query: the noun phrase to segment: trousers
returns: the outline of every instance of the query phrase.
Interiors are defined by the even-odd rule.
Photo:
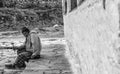
[[[17,50],[17,57],[14,64],[19,67],[21,67],[25,65],[25,62],[29,62],[30,57],[31,59],[32,53],[33,52],[27,51],[24,49],[20,49],[22,50]]]

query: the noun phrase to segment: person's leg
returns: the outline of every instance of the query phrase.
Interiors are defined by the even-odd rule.
[[[31,52],[24,52],[20,53],[16,59],[14,64],[18,67],[25,67],[26,65],[25,66],[25,61],[28,61],[32,54]]]
[[[12,69],[19,68],[25,68],[26,66],[25,61],[28,61],[30,58],[32,54],[33,53],[29,52],[26,51],[24,52],[19,53],[19,54],[16,59],[14,64],[11,64],[5,65],[6,67],[11,69],[12,67]]]

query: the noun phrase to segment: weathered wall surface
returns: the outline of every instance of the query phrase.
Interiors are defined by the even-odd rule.
[[[106,0],[106,9],[103,8],[103,5],[102,0],[86,0],[86,2],[81,6],[69,13],[65,15],[64,16],[65,31],[65,35],[67,42],[68,46],[66,50],[67,55],[70,60],[72,69],[73,69],[74,73],[75,74],[120,74],[119,53],[118,54],[119,48],[118,34],[119,30],[119,18],[118,1],[120,0]],[[92,1],[94,2],[91,2]]]

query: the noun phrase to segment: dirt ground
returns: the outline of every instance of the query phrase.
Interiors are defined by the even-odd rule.
[[[63,33],[61,32],[63,31],[59,31],[55,32],[39,33],[37,34],[39,35],[41,39],[42,47],[41,58],[36,60],[30,60],[30,62],[25,64],[27,64],[27,67],[23,70],[12,70],[4,69],[4,67],[5,63],[14,62],[14,58],[15,59],[17,55],[16,56],[16,51],[14,51],[10,49],[0,49],[0,74],[72,74],[72,72],[70,68],[70,65],[66,57],[65,56],[65,47],[66,45]],[[0,46],[11,46],[11,43],[13,43],[18,46],[22,44],[24,41],[24,37],[21,35],[14,35],[8,34],[10,35],[4,35],[6,34],[1,32],[0,42]]]

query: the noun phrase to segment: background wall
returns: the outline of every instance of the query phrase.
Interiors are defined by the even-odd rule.
[[[79,6],[71,12],[67,11],[67,14],[64,15],[64,20],[65,28],[64,26],[65,32],[65,36],[67,41],[67,45],[68,45],[66,50],[67,56],[69,59],[71,64],[71,68],[73,69],[74,74],[120,74],[119,53],[119,45],[120,41],[118,36],[119,30],[119,18],[118,1],[120,0],[106,0],[105,3],[105,9],[103,6],[103,0],[86,0],[83,4]],[[69,7],[69,3],[68,1],[68,5]]]

